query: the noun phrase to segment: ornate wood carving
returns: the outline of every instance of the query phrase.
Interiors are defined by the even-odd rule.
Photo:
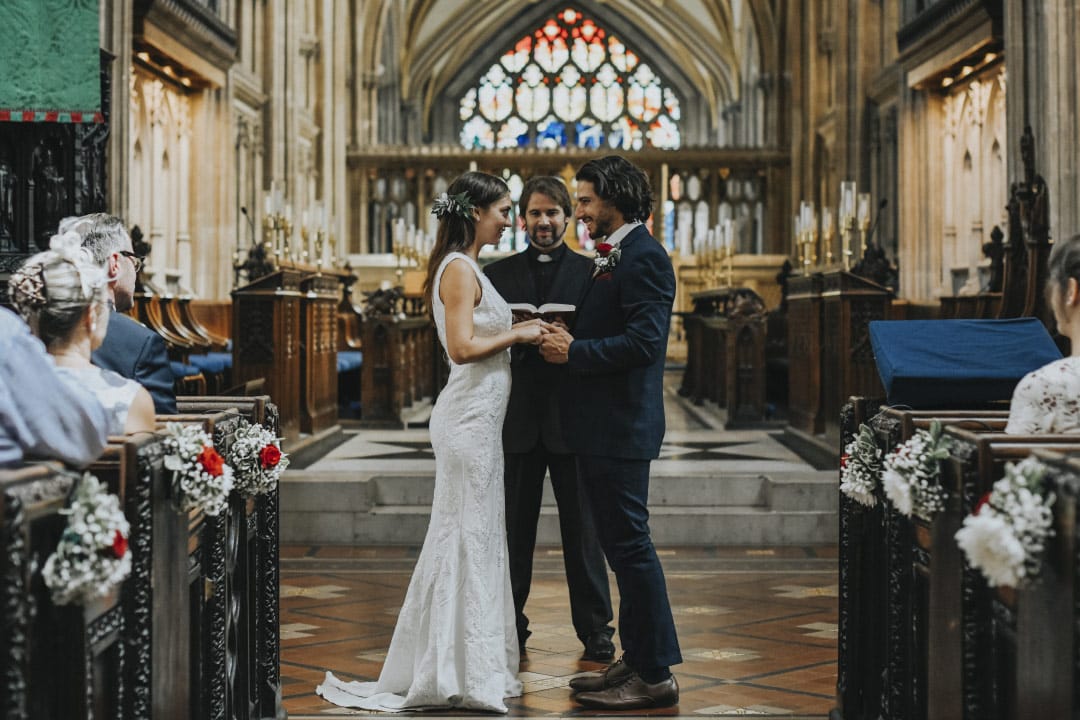
[[[25,668],[31,609],[24,600],[29,594],[26,587],[27,579],[27,559],[23,529],[25,514],[21,499],[15,494],[5,493],[3,498],[2,533],[4,560],[3,585],[0,589],[3,606],[3,651],[4,675],[2,679],[3,704],[6,720],[27,720],[27,679],[25,675]]]
[[[109,132],[112,57],[102,51],[101,68],[102,109],[105,122],[100,124],[0,122],[0,304],[7,303],[7,276],[30,255],[46,248],[62,217],[104,211],[107,205],[106,154]]]
[[[1009,221],[1005,251],[1001,306],[998,314],[998,318],[1037,317],[1049,323],[1050,319],[1044,293],[1049,251],[1049,196],[1046,184],[1035,168],[1034,140],[1030,127],[1026,127],[1021,140],[1021,153],[1024,169],[1024,180],[1013,183],[1007,208]]]

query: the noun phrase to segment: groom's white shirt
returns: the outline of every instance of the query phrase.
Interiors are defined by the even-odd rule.
[[[603,241],[609,244],[617,247],[626,236],[637,227],[643,224],[639,221],[626,223],[621,226]]]

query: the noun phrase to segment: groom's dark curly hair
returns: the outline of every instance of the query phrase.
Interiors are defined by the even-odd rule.
[[[588,161],[580,168],[575,177],[579,181],[590,182],[599,198],[609,202],[620,212],[626,222],[646,221],[652,213],[653,196],[648,176],[641,169],[621,156],[611,155]]]

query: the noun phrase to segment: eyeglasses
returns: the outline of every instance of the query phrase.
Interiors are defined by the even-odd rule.
[[[118,253],[128,258],[132,262],[135,272],[138,273],[143,268],[145,261],[145,257],[136,254],[130,251],[120,250]]]

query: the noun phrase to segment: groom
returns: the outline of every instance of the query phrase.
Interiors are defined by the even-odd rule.
[[[646,173],[619,156],[609,156],[587,162],[577,173],[577,219],[584,222],[592,238],[600,238],[593,276],[580,301],[572,333],[561,329],[545,336],[540,352],[547,361],[568,366],[569,374],[563,386],[563,430],[571,451],[577,455],[579,480],[586,491],[607,560],[615,574],[620,593],[619,633],[624,655],[601,676],[575,678],[571,683],[577,703],[590,708],[621,710],[672,706],[678,703],[678,686],[669,668],[682,661],[662,569],[649,534],[647,505],[650,461],[658,456],[664,432],[662,383],[675,280],[668,254],[642,224],[652,212],[652,193]]]

